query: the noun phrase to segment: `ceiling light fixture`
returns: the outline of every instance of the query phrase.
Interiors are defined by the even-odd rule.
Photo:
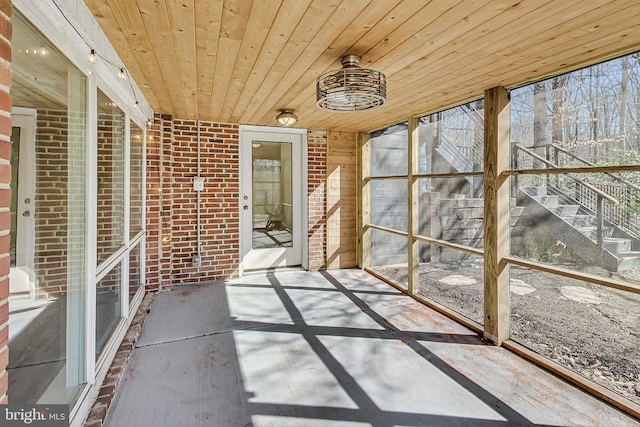
[[[95,64],[97,60],[97,56],[95,50],[93,49],[91,49],[90,53],[88,56],[88,61],[93,64]]]
[[[285,126],[290,126],[296,123],[298,120],[297,116],[294,114],[292,110],[284,109],[286,110],[282,110],[276,117],[276,120],[280,125]]]
[[[384,74],[378,71],[359,67],[360,57],[356,55],[347,55],[341,58],[342,69],[328,72],[323,74],[318,78],[316,88],[317,107],[331,111],[345,112],[370,110],[382,106],[386,103],[386,78]]]
[[[124,68],[121,68],[118,73],[118,77],[123,80],[126,79],[126,73]]]

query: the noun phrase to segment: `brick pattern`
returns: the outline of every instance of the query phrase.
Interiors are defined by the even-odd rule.
[[[145,283],[147,290],[158,290],[160,286],[160,256],[162,245],[161,222],[161,213],[162,193],[160,175],[160,165],[161,151],[160,136],[161,116],[156,113],[153,124],[147,128],[146,155],[146,245]]]
[[[162,115],[160,123],[160,180],[161,195],[160,218],[161,241],[160,254],[160,289],[169,288],[172,284],[172,274],[173,232],[171,218],[171,212],[173,208],[172,174],[173,166],[173,120],[172,116],[166,115]]]
[[[112,363],[105,377],[101,386],[97,397],[90,411],[84,424],[84,427],[101,427],[106,417],[109,408],[112,402],[118,386],[123,376],[127,363],[130,358],[145,321],[150,309],[154,294],[148,292],[143,299],[122,342],[119,347]]]
[[[309,228],[308,232],[309,244],[309,270],[318,270],[326,268],[326,190],[327,164],[327,131],[308,131],[308,224]]]
[[[11,195],[10,190],[11,173],[1,175],[0,182],[0,237],[0,286],[0,404],[8,404],[8,374],[6,370],[9,356],[8,341],[8,328],[9,258],[10,208]],[[11,151],[11,122],[10,118],[11,106],[10,86],[11,82],[11,49],[12,25],[10,21],[11,13],[11,2],[3,0],[0,4],[0,45],[4,48],[0,49],[0,167],[5,168],[10,165]]]
[[[58,297],[63,296],[66,291],[67,279],[68,216],[67,212],[68,196],[68,116],[66,110],[54,110],[40,109],[37,114],[36,135],[36,184],[35,217],[35,253],[34,266],[38,280],[38,286],[36,290],[36,298]]]
[[[201,175],[205,180],[205,190],[201,192],[201,243],[200,252],[202,263],[200,267],[192,265],[193,256],[197,251],[196,216],[197,194],[193,189],[193,179],[197,174],[197,122],[193,120],[174,119],[166,115],[156,115],[152,127],[148,130],[147,153],[147,218],[146,287],[151,290],[167,288],[174,284],[187,283],[230,278],[238,276],[239,256],[239,132],[238,125],[221,123],[201,122],[200,127],[201,155]]]
[[[104,261],[123,245],[124,233],[124,147],[124,113],[115,107],[119,111],[113,112],[102,112],[98,113],[97,130],[97,254],[98,263]]]
[[[193,188],[193,179],[197,174],[197,124],[195,120],[174,120],[173,164],[173,192],[174,196],[172,213],[173,231],[173,270],[172,283],[185,283],[206,280],[224,279],[237,276],[239,259],[239,130],[237,125],[207,122],[200,122],[201,175],[205,180],[205,189],[201,193],[201,243],[200,252],[202,263],[200,267],[193,266],[192,259],[197,250],[197,224],[196,217],[197,193]]]
[[[130,120],[130,133],[131,137],[130,146],[130,237],[132,238],[138,234],[145,226],[142,222],[143,214],[143,200],[145,192],[143,186],[143,178],[145,171],[145,165],[143,164],[144,146],[144,135],[143,130]]]

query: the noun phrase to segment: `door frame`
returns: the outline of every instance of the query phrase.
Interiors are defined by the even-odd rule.
[[[19,107],[13,107],[11,113],[12,127],[21,127],[18,181],[18,186],[16,190],[19,196],[16,208],[16,216],[17,220],[16,227],[16,267],[26,267],[28,270],[30,283],[35,280],[34,266],[35,250],[35,236],[36,172],[36,155],[35,146],[37,119],[37,110],[33,108]],[[29,210],[32,214],[25,217],[19,213]],[[27,205],[25,205],[25,196],[32,201]]]
[[[247,125],[239,125],[239,188],[238,201],[239,223],[239,275],[243,277],[245,269],[243,257],[244,258],[245,251],[251,250],[245,247],[247,240],[244,233],[250,232],[243,229],[243,195],[246,194],[247,185],[252,185],[246,182],[243,166],[247,160],[243,148],[245,143],[250,143],[250,141],[245,141],[248,132],[255,133],[261,133],[269,135],[273,138],[274,135],[299,135],[301,140],[301,154],[299,159],[302,172],[300,194],[294,196],[300,199],[301,221],[301,267],[308,270],[308,174],[307,129],[274,127]]]

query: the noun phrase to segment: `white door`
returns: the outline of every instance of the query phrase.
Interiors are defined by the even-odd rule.
[[[305,198],[303,193],[306,188],[306,178],[303,173],[303,155],[306,151],[306,131],[297,129],[265,128],[250,126],[240,126],[240,167],[241,171],[240,194],[240,230],[241,271],[296,266],[302,265],[306,248]]]
[[[12,191],[11,208],[10,271],[10,292],[15,294],[29,292],[33,295],[35,278],[34,265],[35,231],[34,209],[35,205],[35,175],[36,171],[35,150],[36,109],[14,107],[12,111],[12,153],[11,158],[12,176],[11,187]]]

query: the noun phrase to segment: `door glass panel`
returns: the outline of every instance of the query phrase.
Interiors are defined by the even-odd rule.
[[[252,145],[252,171],[253,232],[252,249],[267,248],[292,247],[293,243],[292,202],[291,162],[292,156],[292,148],[290,143],[268,142],[258,142],[254,141]]]

